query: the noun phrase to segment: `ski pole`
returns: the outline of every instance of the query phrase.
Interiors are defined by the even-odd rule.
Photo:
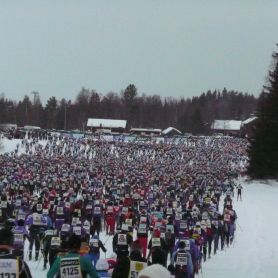
[[[104,244],[105,245],[109,239],[111,235],[109,235]]]
[[[241,231],[243,232],[243,230],[238,222],[237,223],[237,224]]]

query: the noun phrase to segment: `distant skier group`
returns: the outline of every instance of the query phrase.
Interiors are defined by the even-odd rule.
[[[202,264],[214,254],[232,244],[235,236],[237,215],[233,205],[233,196],[237,191],[237,200],[242,200],[242,186],[237,179],[244,172],[247,161],[247,143],[244,139],[227,137],[190,137],[185,144],[174,144],[131,142],[108,142],[99,140],[59,138],[54,136],[42,143],[37,138],[23,139],[14,152],[0,155],[0,183],[1,195],[0,218],[0,266],[0,275],[8,273],[13,277],[32,277],[25,259],[43,261],[43,268],[48,269],[47,277],[81,278],[87,275],[94,277],[135,278],[140,277],[140,272],[146,273],[149,266],[158,264],[174,277],[197,277],[202,270]],[[103,258],[100,251],[109,254],[109,258]],[[29,241],[28,253],[24,248]]]

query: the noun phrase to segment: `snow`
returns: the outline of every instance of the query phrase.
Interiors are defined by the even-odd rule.
[[[250,123],[258,118],[256,117],[252,117],[247,119],[243,121],[242,120],[242,125],[244,125]]]
[[[233,245],[223,251],[219,251],[216,255],[212,256],[207,262],[203,263],[202,273],[204,278],[246,278],[250,277],[255,278],[272,278],[277,277],[278,261],[278,248],[277,250],[278,235],[277,231],[278,225],[277,221],[278,217],[277,203],[278,191],[278,183],[271,181],[268,183],[242,181],[243,189],[243,200],[238,202],[234,198],[234,206],[237,212],[238,218],[236,235]],[[39,263],[34,261],[27,261],[28,264],[34,277],[38,278],[42,278],[46,276],[46,271],[42,271],[43,263],[42,259]],[[107,254],[107,258],[113,254],[112,249],[112,237],[105,236],[102,232],[101,239],[108,249]],[[103,252],[101,252],[101,258],[105,257]]]
[[[87,125],[89,127],[98,127],[102,126],[104,128],[125,128],[126,126],[127,121],[126,120],[122,120],[106,119],[102,119],[90,118],[89,120],[88,118]]]
[[[234,200],[234,206],[238,216],[237,229],[235,241],[232,246],[220,252],[211,258],[208,262],[203,265],[203,276],[216,278],[224,277],[226,278],[233,277],[242,278],[240,277],[268,278],[277,277],[278,261],[278,252],[277,248],[278,236],[277,230],[278,226],[277,222],[278,216],[277,206],[278,188],[278,183],[273,181],[269,183],[255,182],[249,182],[243,181],[243,198],[242,202]]]
[[[212,124],[212,129],[217,130],[240,130],[242,122],[241,121],[231,120],[215,120]]]
[[[171,131],[175,131],[180,134],[182,134],[182,132],[177,129],[173,127],[169,127],[162,131],[162,134],[167,134],[171,132]]]
[[[272,278],[277,277],[278,261],[278,250],[277,246],[278,238],[278,212],[277,208],[278,190],[278,182],[272,181],[250,181],[240,180],[243,187],[243,201],[237,201],[234,197],[234,207],[238,216],[236,236],[233,245],[223,251],[219,251],[203,264],[202,273],[199,277],[208,278],[246,278],[250,277],[255,278]],[[43,270],[43,259],[42,258],[38,262],[26,260],[32,273],[33,277],[40,278],[46,277],[46,270]],[[2,139],[3,147],[0,153],[9,152],[16,150],[16,145],[21,143],[21,140],[9,140],[5,138]],[[107,259],[113,255],[112,248],[112,237],[108,237],[102,232],[100,238],[108,249],[107,254]],[[27,241],[25,248],[27,255],[28,245]],[[101,259],[106,256],[101,251]],[[19,154],[22,149],[19,148]]]

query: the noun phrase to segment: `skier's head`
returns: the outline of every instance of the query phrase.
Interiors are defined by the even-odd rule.
[[[4,228],[0,230],[0,245],[12,245],[13,243],[13,235],[12,231],[6,228]]]
[[[72,234],[69,238],[68,245],[71,249],[75,250],[79,250],[81,246],[81,237],[74,234]]]
[[[180,249],[184,249],[186,246],[184,241],[180,241],[178,245],[179,250]]]

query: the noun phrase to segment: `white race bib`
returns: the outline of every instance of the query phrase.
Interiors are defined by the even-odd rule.
[[[140,271],[147,267],[147,263],[135,261],[130,261],[130,274],[129,278],[137,278],[139,273],[140,273]]]
[[[81,236],[81,227],[76,226],[74,227],[73,228],[73,233],[78,236]]]
[[[152,247],[160,247],[161,245],[160,238],[152,238]]]
[[[0,262],[0,277],[7,278],[18,278],[19,276],[19,267],[18,260],[14,259],[1,259]]]
[[[178,253],[177,255],[176,264],[180,266],[186,266],[187,264],[187,254],[185,253]]]
[[[82,278],[82,274],[80,264],[80,262],[78,257],[74,258],[73,257],[71,258],[61,258],[60,265],[60,274],[61,278]]]
[[[127,245],[127,235],[125,234],[118,234],[118,245]]]
[[[51,240],[51,246],[60,246],[61,242],[61,239],[58,237],[52,237]]]

